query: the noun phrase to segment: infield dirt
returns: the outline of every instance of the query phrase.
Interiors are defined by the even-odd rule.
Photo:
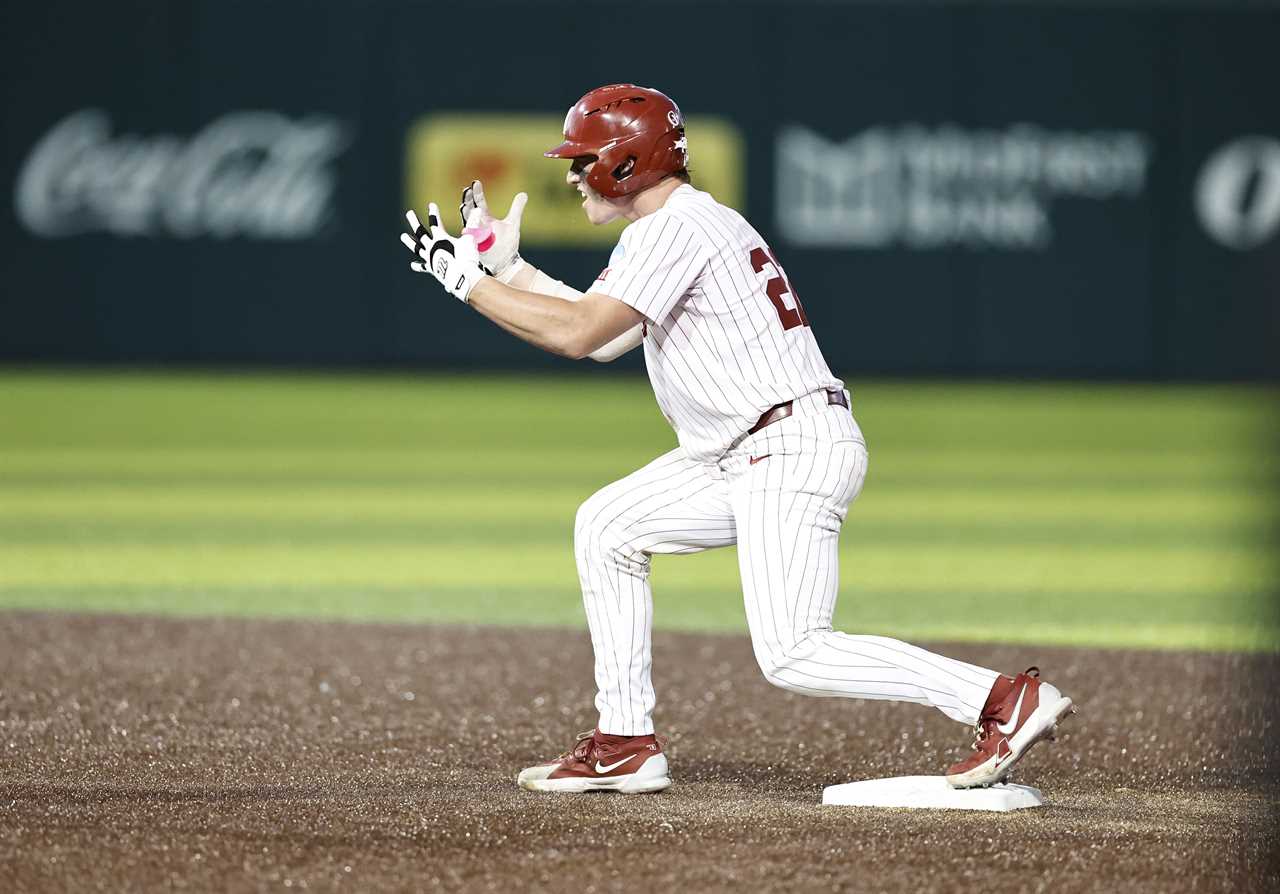
[[[660,727],[669,737],[675,787],[657,796],[539,795],[516,789],[518,768],[557,755],[593,722],[590,650],[586,633],[570,631],[0,614],[0,890],[432,890],[1041,890],[1278,890],[1280,660],[1274,656],[1104,651],[958,645],[940,647],[949,654],[1012,672],[1034,663],[1081,706],[1054,744],[1036,746],[1015,778],[1044,789],[1049,807],[1011,814],[821,808],[822,786],[855,779],[939,772],[968,744],[971,732],[935,711],[914,705],[810,699],[774,690],[758,675],[746,637],[658,633],[654,651]]]

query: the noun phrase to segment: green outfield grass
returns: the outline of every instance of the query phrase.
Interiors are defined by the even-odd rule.
[[[573,377],[0,374],[0,608],[584,625],[570,547],[574,512],[581,500],[674,444],[645,379],[610,376],[590,364]],[[1271,650],[1280,648],[1275,559],[1277,452],[1274,388],[885,383],[853,381],[854,409],[871,445],[871,474],[843,532],[839,627],[919,639],[1013,640],[1046,643]],[[666,627],[745,631],[734,552],[655,560],[656,623]]]

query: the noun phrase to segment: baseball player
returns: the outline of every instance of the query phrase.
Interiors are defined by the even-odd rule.
[[[850,411],[850,396],[824,359],[795,288],[773,250],[742,216],[691,185],[684,120],[675,102],[656,90],[621,83],[590,91],[568,111],[563,141],[544,155],[570,161],[566,182],[582,194],[584,214],[597,226],[619,218],[629,221],[607,265],[584,295],[519,257],[519,225],[527,196],[519,194],[504,220],[491,216],[479,182],[463,192],[463,235],[448,234],[433,203],[424,228],[412,210],[403,242],[415,256],[411,269],[433,275],[447,291],[512,334],[561,356],[609,361],[643,342],[647,368],[660,408],[676,432],[679,446],[590,497],[576,513],[575,554],[595,658],[597,727],[558,759],[520,771],[517,784],[534,791],[654,793],[671,785],[667,758],[652,726],[656,695],[651,678],[651,556],[692,553],[737,543],[746,614],[755,657],[767,681],[803,695],[906,701],[929,705],[978,730],[972,753],[945,772],[959,789],[1002,782],[1030,747],[1051,734],[1073,704],[1032,669],[1013,678],[886,637],[835,632],[831,624],[838,588],[838,535],[848,507],[861,490],[869,461],[865,441]]]

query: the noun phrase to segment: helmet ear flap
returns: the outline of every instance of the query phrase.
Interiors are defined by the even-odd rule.
[[[607,198],[620,198],[632,191],[631,186],[627,181],[634,173],[638,159],[626,145],[617,145],[606,151],[599,156],[587,177],[588,184],[598,193]]]
[[[626,159],[614,169],[611,173],[615,179],[620,181],[625,179],[633,173],[635,167],[636,159],[635,155],[628,155]]]
[[[640,133],[615,142],[597,156],[596,162],[586,177],[587,183],[599,194],[608,198],[620,198],[643,189],[659,181],[665,176],[686,166],[687,154],[683,124],[679,127],[657,135]]]

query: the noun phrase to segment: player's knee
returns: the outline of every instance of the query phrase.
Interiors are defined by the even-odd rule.
[[[575,551],[580,562],[590,565],[602,562],[609,563],[631,573],[643,573],[647,570],[649,559],[637,543],[633,543],[633,532],[629,529],[627,521],[616,512],[613,498],[605,498],[598,493],[587,500],[578,510],[575,521]]]
[[[580,552],[600,553],[607,549],[607,541],[611,539],[609,530],[613,520],[608,510],[608,501],[602,498],[602,493],[598,492],[580,505],[575,518],[575,547]]]
[[[772,685],[785,690],[790,690],[794,687],[781,672],[786,669],[772,663],[767,663],[761,662],[760,667],[761,671],[766,681]]]
[[[797,664],[812,652],[812,646],[807,635],[788,645],[776,645],[771,648],[761,648],[756,650],[757,663],[766,681],[773,685],[785,690],[803,693],[809,691],[803,684],[804,677],[797,672]]]
[[[789,665],[783,662],[760,664],[761,670],[766,681],[772,685],[783,690],[802,693],[806,691],[797,679],[787,673],[790,669]]]

